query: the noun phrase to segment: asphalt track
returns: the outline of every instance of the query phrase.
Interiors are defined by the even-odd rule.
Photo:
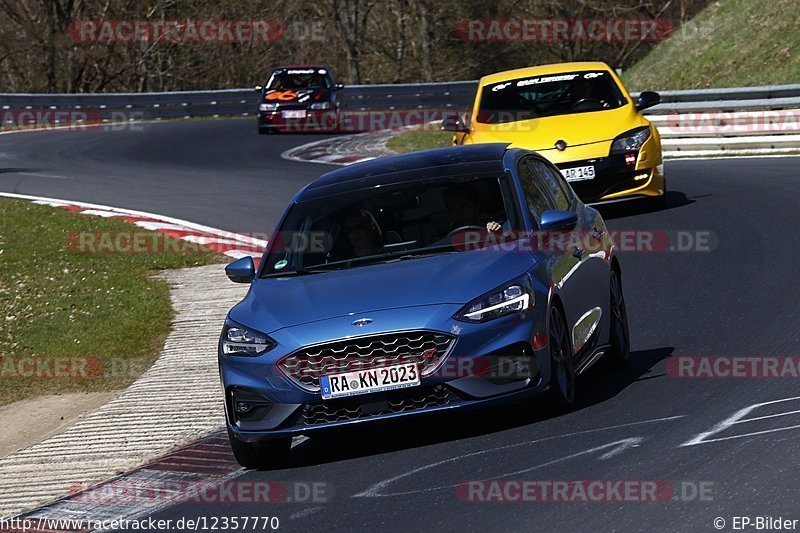
[[[746,406],[800,396],[797,379],[675,379],[666,373],[669,358],[684,355],[799,355],[800,315],[797,263],[800,229],[798,157],[668,162],[669,207],[658,212],[625,207],[606,212],[611,229],[708,232],[714,243],[710,251],[629,252],[621,255],[633,347],[632,364],[622,373],[598,367],[582,382],[580,407],[569,414],[555,414],[538,403],[459,416],[441,416],[306,442],[296,445],[290,469],[244,473],[237,480],[327,482],[330,501],[322,503],[178,505],[158,512],[158,518],[278,515],[282,531],[715,531],[714,518],[723,517],[729,532],[734,516],[800,518],[797,475],[800,439],[800,399],[760,406],[738,418],[752,420],[708,432]],[[293,193],[328,167],[284,161],[278,155],[290,147],[322,137],[292,135],[258,136],[251,120],[164,123],[144,126],[141,131],[43,132],[0,136],[0,190],[106,204],[160,213],[239,232],[268,231]],[[666,480],[676,485],[712,487],[702,500],[688,487],[686,498],[655,503],[485,503],[460,501],[454,486],[463,481],[490,478],[530,480]]]

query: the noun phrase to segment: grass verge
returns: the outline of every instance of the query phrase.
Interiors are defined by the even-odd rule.
[[[622,76],[629,91],[772,85],[800,82],[800,55],[796,52],[800,45],[800,32],[797,27],[800,16],[800,4],[795,0],[722,0],[713,2],[689,22],[680,27],[672,37],[660,44]]]
[[[399,153],[405,153],[435,148],[450,146],[452,138],[452,133],[435,130],[425,129],[416,129],[410,131],[404,132],[389,139],[386,145],[389,149]]]
[[[126,387],[157,358],[168,334],[173,316],[168,284],[153,277],[160,270],[223,262],[225,257],[202,247],[163,251],[151,253],[117,253],[81,251],[74,240],[81,235],[133,235],[158,242],[161,235],[141,229],[124,221],[89,216],[23,201],[0,199],[0,405],[35,396],[82,391],[111,391]]]

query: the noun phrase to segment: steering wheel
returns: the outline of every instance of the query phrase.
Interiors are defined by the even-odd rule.
[[[465,225],[452,229],[446,236],[446,238],[451,238],[452,236],[461,232],[464,232],[472,230],[476,230],[480,231],[487,232],[486,227],[475,225]]]
[[[574,103],[571,107],[572,110],[577,110],[581,107],[588,107],[587,104],[592,104],[592,107],[596,106],[602,109],[608,107],[608,104],[602,100],[597,98],[583,98]]]

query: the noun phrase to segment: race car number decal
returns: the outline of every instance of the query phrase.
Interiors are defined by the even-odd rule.
[[[286,90],[284,91],[277,91],[269,93],[265,95],[265,100],[272,100],[289,101],[293,100],[297,98],[297,93],[292,90]]]

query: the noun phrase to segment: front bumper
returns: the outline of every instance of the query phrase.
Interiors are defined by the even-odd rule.
[[[295,108],[291,109],[283,109],[272,111],[258,111],[258,127],[264,129],[271,129],[282,132],[294,132],[298,133],[321,132],[333,132],[338,131],[339,125],[338,113],[334,110],[312,110],[305,108]],[[287,118],[283,116],[284,111],[305,111],[306,115],[304,118]]]
[[[584,203],[594,204],[629,199],[662,196],[665,192],[665,181],[662,164],[648,166],[641,164],[631,164],[626,161],[627,154],[620,154],[597,158],[560,163],[556,165],[560,170],[591,165],[595,167],[595,178],[589,180],[571,181],[570,185]]]
[[[483,324],[462,323],[451,319],[460,306],[440,305],[416,309],[401,315],[402,310],[370,313],[377,323],[389,323],[385,320],[391,314],[397,323],[397,334],[423,330],[431,331],[431,322],[444,317],[436,331],[456,337],[452,347],[436,370],[422,378],[419,386],[322,401],[321,393],[302,388],[278,367],[278,361],[308,345],[342,340],[342,333],[350,333],[352,316],[281,330],[269,334],[279,345],[263,356],[254,358],[219,355],[221,377],[225,393],[226,412],[229,428],[241,441],[253,441],[313,433],[339,427],[357,425],[440,411],[465,410],[506,401],[545,390],[550,380],[549,352],[546,346],[533,345],[533,337],[544,338],[544,318],[536,309]],[[238,399],[251,402],[253,414],[242,415],[235,410]],[[387,335],[387,331],[375,331],[374,336]]]

